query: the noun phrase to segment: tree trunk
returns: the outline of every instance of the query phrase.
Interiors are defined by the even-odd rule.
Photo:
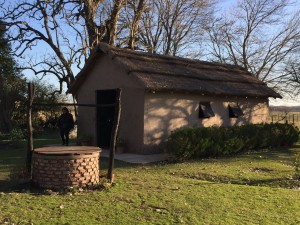
[[[122,7],[124,0],[116,0],[114,4],[114,6],[112,10],[110,22],[109,27],[109,41],[108,43],[113,46],[115,43],[116,36],[117,30],[117,24],[119,19],[120,11]]]
[[[128,43],[128,47],[133,50],[134,50],[136,38],[137,36],[139,24],[140,21],[145,8],[146,2],[145,0],[140,0],[137,8],[135,12],[133,20],[131,26],[130,35]]]
[[[77,121],[78,112],[77,111],[76,103],[77,103],[74,95],[72,93],[72,99],[74,104],[74,108],[75,120]]]
[[[93,48],[96,44],[97,46],[99,35],[99,29],[94,20],[96,16],[98,7],[103,1],[104,0],[92,0],[94,1],[88,0],[81,0],[84,5],[83,7],[82,16],[84,18],[87,31],[88,35],[89,43],[90,48]]]
[[[30,175],[31,171],[31,167],[33,148],[33,139],[32,116],[31,114],[32,110],[32,106],[34,97],[34,93],[35,91],[34,86],[32,83],[28,83],[28,94],[27,113],[27,133],[28,131],[27,140],[27,155],[26,164],[27,170],[29,173]]]

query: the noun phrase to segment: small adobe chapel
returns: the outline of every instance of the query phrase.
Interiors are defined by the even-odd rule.
[[[120,120],[119,137],[125,140],[126,152],[145,154],[159,152],[170,133],[177,128],[191,126],[229,126],[253,123],[266,123],[269,112],[268,97],[281,98],[281,96],[241,67],[232,65],[194,60],[171,56],[167,56],[117,48],[101,43],[96,47],[85,65],[72,84],[68,91],[74,94],[79,104],[111,104],[115,102],[117,88],[122,88],[121,106],[122,110]],[[109,147],[115,109],[114,107],[78,107],[78,134],[91,136],[92,144],[104,148]]]

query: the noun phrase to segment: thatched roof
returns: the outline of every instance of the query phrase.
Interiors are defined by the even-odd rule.
[[[103,43],[97,46],[81,72],[77,76],[75,81],[70,87],[69,92],[76,93],[80,86],[88,75],[93,66],[101,55],[106,55],[112,59],[116,64],[121,67],[144,87],[146,91],[152,91],[185,92],[209,95],[230,96],[259,97],[268,97],[281,98],[281,96],[271,89],[266,86],[266,84],[253,77],[250,73],[241,67],[233,65],[187,59],[177,57],[160,55],[134,51],[133,50],[116,48]]]

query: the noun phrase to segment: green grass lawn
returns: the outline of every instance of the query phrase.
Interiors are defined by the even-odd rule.
[[[225,158],[206,159],[181,163],[161,163],[145,165],[135,165],[116,161],[114,173],[116,177],[114,186],[108,189],[102,190],[67,193],[49,193],[17,188],[15,183],[8,182],[11,171],[16,171],[25,161],[26,149],[24,143],[14,148],[8,145],[0,147],[0,199],[0,224],[127,224],[250,224],[300,224],[300,181],[294,180],[295,168],[293,164],[295,152],[300,152],[300,147],[289,149],[279,149],[241,155]],[[55,134],[42,135],[35,139],[35,147],[41,146],[45,144],[59,142]],[[107,159],[100,159],[101,173],[105,173],[107,168]]]

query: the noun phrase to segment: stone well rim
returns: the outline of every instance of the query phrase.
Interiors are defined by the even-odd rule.
[[[46,147],[38,148],[34,149],[33,154],[33,158],[54,159],[70,159],[87,158],[95,156],[100,154],[102,150],[98,147],[92,146],[56,146],[52,147]]]

